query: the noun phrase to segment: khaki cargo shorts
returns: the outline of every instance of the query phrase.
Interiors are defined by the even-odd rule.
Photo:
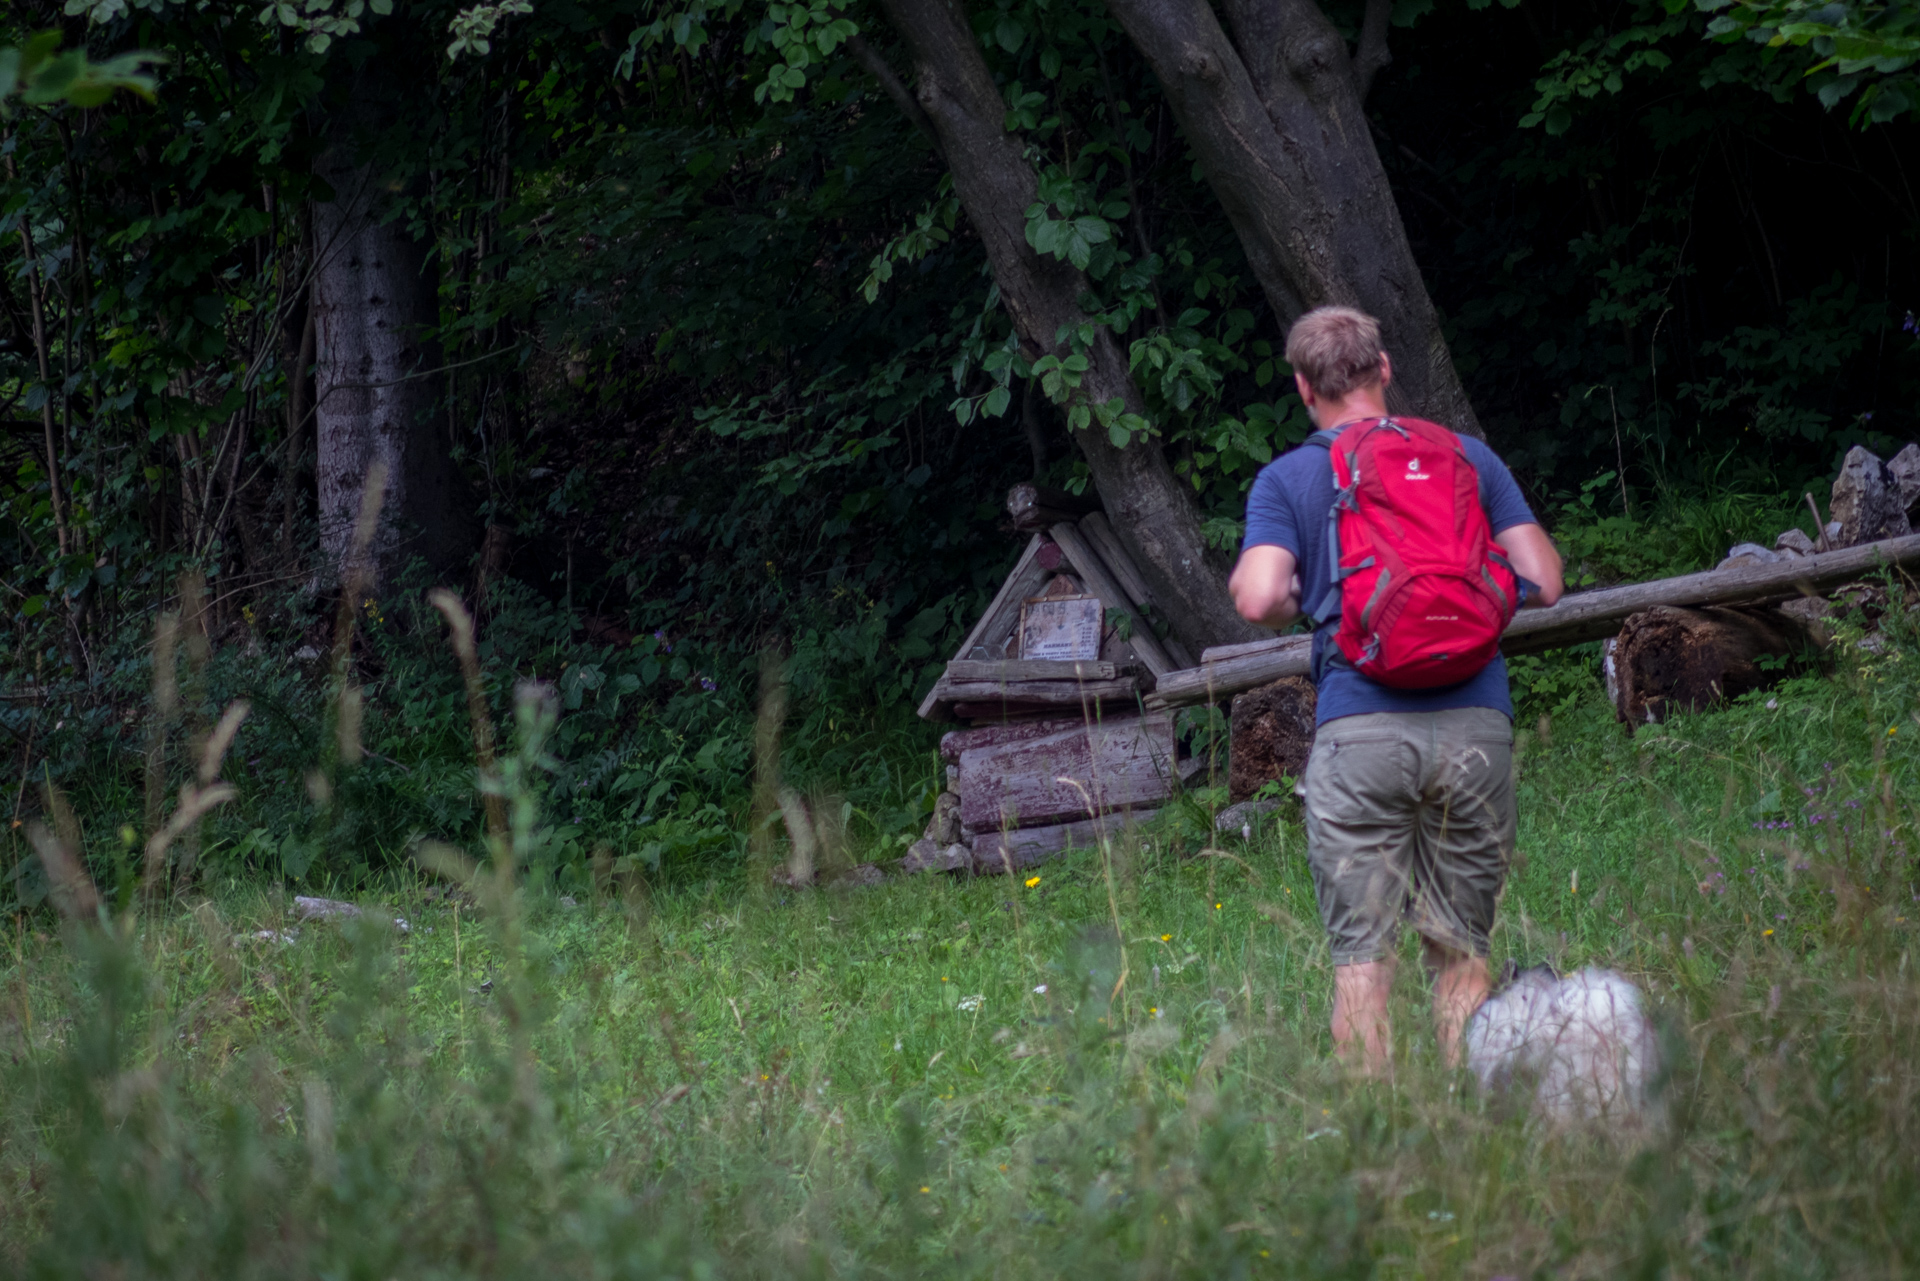
[[[1305,799],[1309,865],[1336,966],[1389,958],[1402,917],[1421,935],[1457,951],[1483,957],[1515,841],[1516,816],[1512,771],[1512,725],[1506,714],[1490,709],[1474,708],[1428,713],[1378,713],[1339,718],[1319,727],[1306,772]]]

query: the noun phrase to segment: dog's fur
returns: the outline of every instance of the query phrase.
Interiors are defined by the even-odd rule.
[[[1570,1125],[1599,1121],[1634,1124],[1656,1121],[1652,1089],[1660,1064],[1660,1043],[1636,986],[1616,972],[1589,967],[1563,978],[1545,965],[1515,974],[1473,1014],[1465,1031],[1466,1061],[1490,1095],[1531,1089],[1535,1110],[1552,1123]]]

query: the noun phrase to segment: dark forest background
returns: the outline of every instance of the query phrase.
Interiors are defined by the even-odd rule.
[[[424,589],[453,585],[477,617],[488,698],[505,718],[516,679],[554,681],[562,699],[543,857],[565,876],[601,848],[637,867],[704,872],[742,856],[759,654],[772,643],[791,655],[790,775],[844,797],[848,824],[881,845],[912,837],[941,783],[914,705],[1019,550],[1001,501],[1017,480],[1085,490],[1092,478],[1064,398],[1021,342],[942,154],[873,72],[914,73],[887,21],[856,6],[600,3],[242,5],[14,0],[2,40],[52,29],[96,59],[140,48],[163,54],[153,101],[125,93],[92,107],[14,100],[4,126],[0,224],[0,543],[6,627],[0,745],[18,767],[12,819],[37,810],[45,781],[67,788],[99,841],[152,822],[225,700],[245,695],[255,709],[230,771],[242,797],[215,821],[204,858],[296,877],[361,877],[428,836],[473,841],[480,828],[460,676]],[[1399,4],[1365,102],[1366,127],[1478,420],[1588,584],[1693,568],[1801,518],[1851,444],[1887,453],[1920,433],[1915,122],[1894,76],[1873,100],[1801,48],[1711,32],[1714,13],[1650,3]],[[1191,497],[1217,573],[1235,548],[1246,485],[1305,425],[1277,351],[1290,317],[1276,314],[1146,59],[1098,3],[975,3],[969,16],[1041,191],[1028,223],[1091,281],[1087,307],[1120,337],[1158,447]],[[408,460],[402,500],[441,485],[450,505],[410,527],[405,504],[362,590],[341,592],[357,481],[315,321],[347,216],[399,256]],[[1593,676],[1578,653],[1515,669],[1540,710]],[[1328,3],[1325,18],[1359,42],[1366,13]],[[39,894],[24,860],[15,892]]]

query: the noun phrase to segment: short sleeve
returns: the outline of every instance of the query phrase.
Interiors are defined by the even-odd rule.
[[[1261,545],[1277,546],[1299,557],[1302,549],[1292,503],[1282,482],[1277,462],[1262,469],[1249,492],[1243,549]]]
[[[1462,438],[1467,454],[1480,475],[1482,491],[1492,533],[1496,535],[1515,526],[1539,523],[1508,468],[1489,446],[1473,438]]]

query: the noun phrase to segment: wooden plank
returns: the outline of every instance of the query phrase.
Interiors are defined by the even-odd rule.
[[[1122,664],[1096,660],[1057,661],[1051,660],[1012,660],[986,661],[959,659],[947,664],[946,677],[956,681],[1087,680],[1110,680],[1133,673],[1121,671]]]
[[[987,609],[963,642],[955,658],[966,659],[977,646],[992,646],[1011,636],[1018,623],[1020,607],[1027,597],[1038,593],[1053,573],[1053,568],[1040,563],[1042,550],[1054,544],[1045,535],[1035,534]],[[936,683],[919,707],[918,714],[922,719],[951,719],[940,695],[940,681]]]
[[[1606,638],[1615,634],[1626,617],[1658,605],[1701,607],[1731,604],[1765,604],[1828,591],[1886,566],[1905,567],[1920,564],[1920,533],[1774,563],[1705,571],[1649,582],[1567,595],[1551,608],[1522,610],[1503,636],[1502,651],[1511,656]],[[1217,701],[1286,676],[1308,673],[1311,638],[1291,635],[1260,643],[1260,649],[1209,662],[1204,656],[1200,668],[1161,675],[1146,705],[1154,709]],[[1244,647],[1223,647],[1208,654]]]
[[[964,750],[960,757],[962,826],[976,832],[1042,825],[1087,817],[1116,808],[1157,803],[1171,795],[1176,753],[1172,716],[1118,717],[1027,741]]]
[[[968,750],[1012,744],[1079,728],[1084,723],[1080,720],[1056,717],[1002,725],[989,725],[951,731],[942,737],[939,747],[940,758],[947,764],[957,766],[963,753]]]
[[[1078,521],[1078,528],[1119,581],[1120,585],[1130,596],[1136,607],[1160,609],[1142,573],[1102,512],[1092,512]],[[1192,655],[1177,637],[1171,635],[1158,639],[1177,668],[1195,666]]]
[[[1101,838],[1113,839],[1128,828],[1146,822],[1158,812],[1153,808],[1140,808],[1091,820],[976,835],[972,841],[972,868],[976,875],[1019,873],[1060,856],[1070,849],[1097,849]]]
[[[956,681],[943,676],[935,687],[944,702],[1016,702],[1040,705],[1078,706],[1086,700],[1134,699],[1140,690],[1136,677],[1118,677],[1108,680],[1002,680]]]
[[[1134,605],[1103,562],[1073,524],[1061,523],[1052,528],[1051,533],[1089,589],[1099,596],[1107,609],[1118,609],[1130,616],[1132,633],[1129,642],[1154,677],[1175,669],[1175,665]]]

